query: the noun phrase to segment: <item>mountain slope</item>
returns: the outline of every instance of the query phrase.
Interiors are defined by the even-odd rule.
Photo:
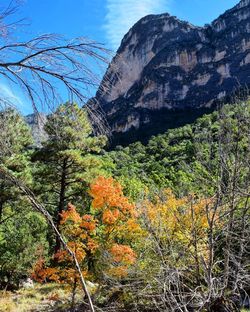
[[[167,129],[192,121],[198,116],[212,109],[215,104],[231,96],[240,88],[250,85],[250,0],[242,0],[233,8],[227,11],[212,23],[203,27],[198,27],[167,14],[146,16],[136,23],[125,36],[103,79],[95,98],[89,102],[102,111],[113,133],[113,143],[125,143],[146,139],[151,135],[163,132]]]

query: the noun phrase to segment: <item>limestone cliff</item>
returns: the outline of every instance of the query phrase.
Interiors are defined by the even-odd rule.
[[[146,16],[136,23],[125,36],[103,79],[95,98],[89,102],[102,110],[116,141],[120,143],[134,141],[142,136],[149,136],[194,119],[202,113],[212,108],[214,104],[231,96],[237,89],[250,85],[250,0],[242,0],[233,8],[227,11],[209,25],[198,27],[167,14]]]

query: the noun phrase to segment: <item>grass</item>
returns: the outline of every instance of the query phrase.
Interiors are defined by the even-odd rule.
[[[70,289],[64,285],[51,283],[42,285],[37,283],[34,288],[26,289],[21,289],[16,292],[10,292],[4,291],[0,292],[0,312],[58,312],[69,311],[71,303],[71,299],[72,295]],[[82,302],[82,291],[78,290],[76,294],[75,302],[78,303]],[[250,310],[242,309],[241,312],[250,312]]]
[[[70,289],[62,285],[54,284],[47,284],[41,285],[37,284],[34,288],[26,289],[21,289],[15,293],[11,292],[4,291],[0,292],[0,311],[3,312],[50,312],[58,310],[62,311],[70,307],[70,303],[71,295]],[[82,294],[79,290],[76,295],[76,302],[80,302],[82,298]]]

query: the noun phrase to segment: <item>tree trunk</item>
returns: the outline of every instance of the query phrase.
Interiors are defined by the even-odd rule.
[[[67,171],[66,173],[67,165],[67,161],[65,158],[63,161],[61,177],[60,188],[60,193],[58,207],[56,214],[56,226],[59,232],[60,232],[59,228],[61,220],[61,215],[65,207],[65,201],[66,183],[66,179]],[[59,238],[57,237],[56,236],[55,254],[59,251],[61,247],[61,243]]]

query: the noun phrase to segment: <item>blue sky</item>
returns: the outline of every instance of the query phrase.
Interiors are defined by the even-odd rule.
[[[22,10],[22,15],[28,18],[32,27],[33,34],[48,32],[53,32],[63,34],[69,37],[86,36],[101,43],[105,43],[107,47],[115,50],[118,46],[123,36],[136,21],[147,14],[154,14],[167,12],[198,25],[203,25],[210,22],[221,14],[226,10],[237,4],[238,0],[25,0]]]
[[[232,7],[240,1],[238,0],[23,0],[23,5],[19,13],[20,16],[26,17],[30,25],[26,27],[19,33],[18,38],[20,40],[44,33],[57,33],[62,34],[68,38],[85,36],[100,43],[104,43],[106,47],[114,51],[117,49],[122,38],[132,25],[143,16],[150,14],[154,14],[167,12],[180,18],[200,26],[210,22],[221,14],[226,10]],[[0,80],[0,94],[8,92],[10,95],[12,90]],[[2,0],[1,5],[5,2],[10,2],[7,0]],[[19,106],[23,111],[22,105]],[[24,101],[20,99],[20,103]]]

